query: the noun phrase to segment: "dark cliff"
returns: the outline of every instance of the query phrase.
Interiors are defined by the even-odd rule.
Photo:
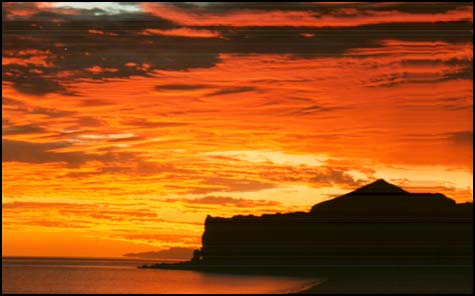
[[[207,217],[202,242],[202,262],[206,264],[263,265],[310,265],[427,264],[467,264],[472,262],[472,248],[473,242],[472,227],[472,204],[457,204],[451,199],[441,194],[412,194],[381,179],[357,190],[331,200],[316,204],[308,213],[303,212],[257,216],[236,216],[231,218]]]

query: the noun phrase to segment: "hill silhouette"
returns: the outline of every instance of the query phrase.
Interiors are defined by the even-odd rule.
[[[369,220],[384,219],[393,219],[397,221],[406,218],[411,217],[415,219],[427,219],[431,217],[435,219],[457,218],[456,214],[459,212],[455,201],[439,193],[410,193],[400,188],[381,179],[374,182],[349,193],[331,200],[320,203],[312,207],[310,213],[318,218],[323,218],[344,219],[348,220],[356,217],[365,218]]]
[[[374,182],[364,186],[354,191],[347,194],[347,195],[351,195],[374,194],[384,194],[388,195],[397,194],[410,194],[410,193],[397,186],[390,183],[389,183],[383,179],[378,179],[378,180]]]
[[[202,248],[195,251],[193,259],[186,264],[153,266],[160,268],[191,268],[204,269],[219,267],[235,269],[239,267],[245,269],[262,267],[270,270],[272,266],[298,267],[299,270],[318,267],[353,266],[390,266],[394,265],[419,266],[460,266],[472,263],[473,234],[472,213],[473,207],[471,203],[459,204],[442,194],[436,193],[411,193],[381,179],[342,196],[314,205],[309,212],[300,212],[281,214],[237,216],[226,218],[208,216],[205,221],[205,230],[202,237]]]

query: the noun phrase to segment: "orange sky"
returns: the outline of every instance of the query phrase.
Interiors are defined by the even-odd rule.
[[[206,214],[223,216],[309,210],[312,205],[381,178],[415,192],[440,192],[460,202],[473,200],[473,43],[473,4],[433,3],[275,3],[123,4],[58,2],[44,3],[3,3],[2,98],[2,255],[32,256],[96,256],[117,257],[125,253],[200,246]]]

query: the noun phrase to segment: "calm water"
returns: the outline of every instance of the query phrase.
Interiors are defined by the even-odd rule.
[[[138,265],[151,262],[140,260],[102,259],[25,258],[2,258],[2,293],[206,293],[286,293],[300,290],[318,282],[314,280],[285,277],[226,275],[204,273],[189,271],[138,269]]]

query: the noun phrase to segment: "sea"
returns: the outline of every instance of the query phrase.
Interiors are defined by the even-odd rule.
[[[110,293],[119,294],[123,293],[146,294],[242,294],[255,293],[262,294],[291,293],[301,291],[319,283],[318,279],[291,277],[234,275],[230,275],[192,271],[187,271],[152,269],[139,269],[138,266],[151,263],[155,261],[135,259],[87,258],[42,258],[20,257],[2,257],[2,294],[43,294],[66,293],[82,294],[95,293]]]

